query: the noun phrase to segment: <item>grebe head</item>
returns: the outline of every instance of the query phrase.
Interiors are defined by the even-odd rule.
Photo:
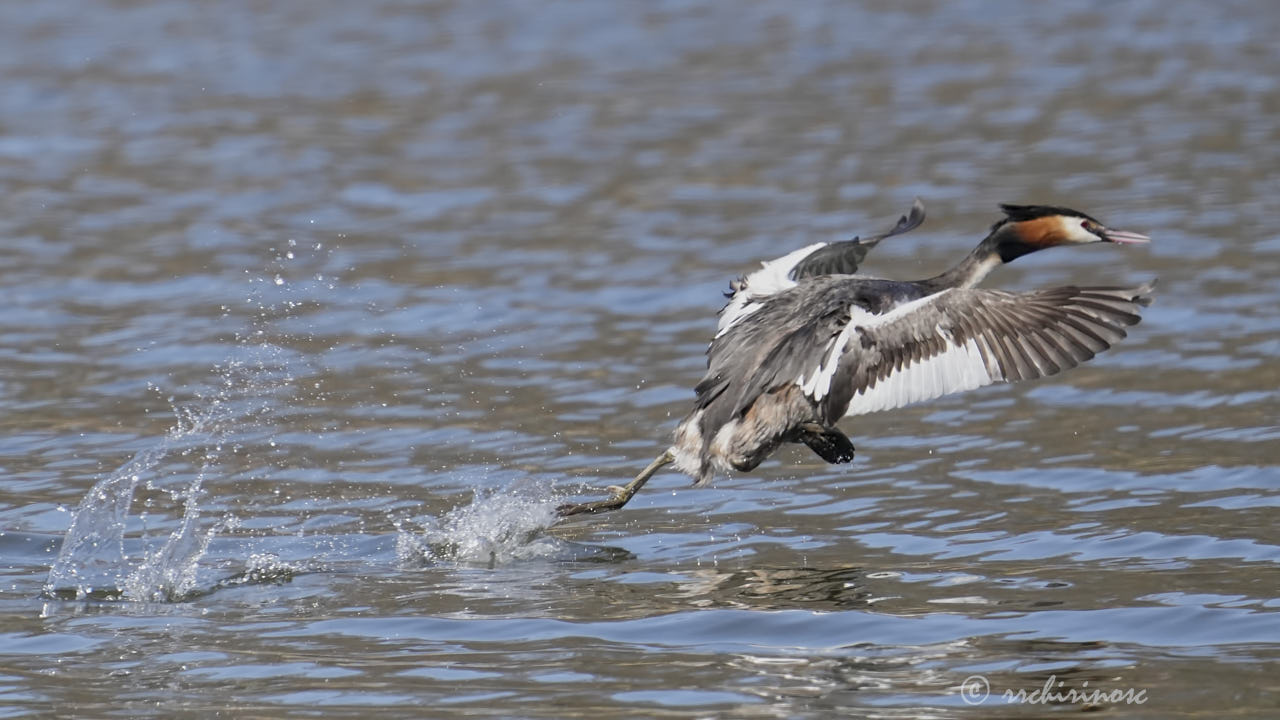
[[[1080,211],[1058,206],[1001,204],[1005,217],[993,225],[991,234],[1005,263],[1027,253],[1055,246],[1108,242],[1127,244],[1147,243],[1151,238],[1138,233],[1108,228],[1094,218]]]

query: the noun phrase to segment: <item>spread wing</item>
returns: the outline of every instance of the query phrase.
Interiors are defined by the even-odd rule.
[[[715,338],[710,348],[708,373],[696,388],[699,406],[727,419],[748,409],[758,396],[792,382],[801,388],[829,425],[844,416],[889,409],[998,382],[1011,382],[1049,376],[1084,363],[1126,336],[1125,328],[1138,322],[1140,308],[1149,304],[1153,283],[1133,288],[1071,286],[1022,293],[957,288],[922,297],[910,295],[910,284],[832,276],[811,279],[763,304],[756,317]]]
[[[766,298],[793,287],[802,279],[826,275],[855,273],[870,249],[886,238],[905,233],[919,226],[926,217],[922,201],[916,197],[908,214],[901,217],[893,227],[882,233],[863,239],[858,238],[834,243],[816,243],[794,251],[774,260],[762,263],[762,268],[731,283],[730,300],[721,311],[717,329],[718,337],[743,318],[758,310]]]
[[[874,316],[855,309],[838,342],[840,349],[838,359],[834,347],[796,380],[810,397],[832,411],[844,406],[841,415],[855,415],[894,408],[999,382],[1016,382],[1054,375],[1088,361],[1126,337],[1125,328],[1140,322],[1140,308],[1150,304],[1153,283],[1133,288],[1072,286],[1020,293],[978,289],[952,289],[901,305],[886,313]]]

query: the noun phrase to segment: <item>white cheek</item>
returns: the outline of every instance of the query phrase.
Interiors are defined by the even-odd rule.
[[[1067,242],[1076,243],[1084,243],[1099,242],[1101,238],[1085,230],[1080,220],[1073,218],[1063,218],[1061,221],[1061,231]]]

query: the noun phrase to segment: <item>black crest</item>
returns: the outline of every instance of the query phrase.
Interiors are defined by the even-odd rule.
[[[1094,218],[1082,212],[1061,206],[1000,204],[1001,209],[1009,221],[1018,222],[1027,221],[1049,216],[1061,216],[1076,217],[1089,220],[1095,223],[1101,224]]]

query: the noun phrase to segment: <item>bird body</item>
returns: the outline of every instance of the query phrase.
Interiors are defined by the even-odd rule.
[[[675,428],[673,445],[609,500],[562,506],[561,516],[620,509],[659,468],[671,462],[703,486],[718,473],[752,470],[784,443],[803,443],[829,463],[846,463],[855,456],[851,440],[835,425],[842,418],[895,408],[995,383],[1028,380],[1053,375],[1088,361],[1126,336],[1125,328],[1139,322],[1139,308],[1149,304],[1153,283],[1130,287],[1061,287],[1020,293],[976,288],[991,271],[1026,254],[1054,246],[1103,242],[1146,243],[1147,236],[1110,229],[1086,214],[1060,206],[1000,205],[1004,215],[965,259],[940,275],[912,282],[857,275],[858,266],[879,240],[915,229],[925,218],[919,200],[889,231],[863,240],[817,243],[762,264],[762,268],[735,281],[708,349],[708,370],[695,388],[694,408]]]
[[[1124,328],[1139,321],[1138,308],[1149,303],[1150,284],[1131,288],[1073,286],[1019,293],[974,288],[994,268],[1028,253],[1056,245],[1101,242],[1146,242],[1145,236],[1108,229],[1081,212],[1050,206],[1002,206],[1006,215],[964,260],[940,276],[917,281],[896,281],[842,272],[795,275],[821,247],[790,253],[740,281],[721,316],[720,327],[708,350],[708,371],[697,386],[694,408],[676,429],[671,454],[677,467],[704,485],[718,472],[752,470],[785,442],[803,442],[830,463],[848,462],[853,456],[853,444],[834,426],[841,418],[889,409],[999,382],[1011,382],[1049,376],[1089,360],[1126,336]],[[915,227],[924,216],[917,208],[897,226]],[[743,292],[753,292],[746,302],[737,301]]]

